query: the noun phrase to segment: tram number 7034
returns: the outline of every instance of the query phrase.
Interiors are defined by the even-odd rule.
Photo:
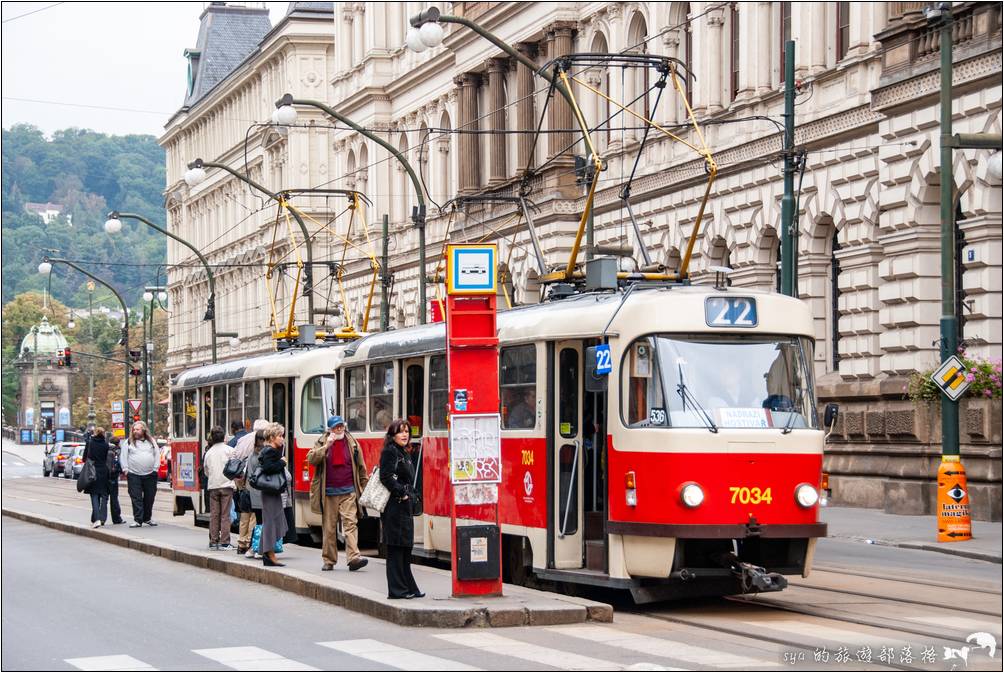
[[[731,504],[736,504],[737,502],[741,504],[771,504],[772,500],[771,487],[762,490],[757,487],[746,487],[730,486],[731,498]]]

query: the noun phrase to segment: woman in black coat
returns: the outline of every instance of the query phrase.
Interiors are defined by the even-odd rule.
[[[410,440],[410,427],[407,421],[399,419],[392,422],[388,428],[380,458],[380,480],[390,493],[390,497],[381,515],[382,538],[387,550],[386,568],[389,598],[420,598],[426,595],[418,589],[410,567],[410,562],[414,540],[414,520],[412,514],[412,506],[417,497],[412,486],[415,481],[415,473],[411,458],[406,449]]]
[[[261,491],[262,509],[262,527],[260,539],[260,551],[265,566],[285,566],[276,560],[274,549],[275,543],[283,538],[287,531],[287,522],[283,509],[282,492],[272,493]],[[286,460],[282,457],[285,444],[284,436],[285,430],[281,424],[271,423],[263,431],[264,445],[258,457],[258,470],[267,475],[286,474]]]
[[[105,434],[105,430],[101,427],[97,427],[86,443],[83,458],[84,462],[91,460],[94,464],[97,478],[87,492],[90,496],[92,508],[91,521],[94,528],[106,525],[109,491],[109,472],[107,462],[109,447]]]

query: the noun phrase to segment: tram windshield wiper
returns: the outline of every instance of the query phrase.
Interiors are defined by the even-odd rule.
[[[689,402],[711,433],[718,433],[718,428],[709,414],[689,390],[685,382],[682,368],[682,364],[678,363],[678,370],[679,382],[677,386],[677,391],[681,398],[683,405],[683,410],[686,411],[687,403]]]
[[[794,419],[802,414],[797,410],[802,408],[804,392],[804,388],[799,388],[798,396],[795,403],[788,412],[789,414],[788,418],[782,430],[782,434],[786,435],[792,432]]]

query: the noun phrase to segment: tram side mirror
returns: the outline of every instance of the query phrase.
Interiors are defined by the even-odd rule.
[[[608,373],[600,373],[597,352],[599,347],[593,346],[587,348],[585,354],[585,390],[588,392],[599,393],[606,392],[609,375]],[[607,357],[609,357],[609,347],[606,348]]]
[[[832,428],[837,419],[839,412],[839,405],[836,403],[828,403],[825,408],[824,417],[824,427],[832,431]]]

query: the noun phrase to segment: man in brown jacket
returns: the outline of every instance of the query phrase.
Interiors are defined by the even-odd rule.
[[[322,514],[322,571],[332,571],[336,563],[338,554],[336,532],[337,523],[341,521],[350,572],[366,566],[369,561],[359,554],[357,536],[358,498],[366,486],[368,479],[367,469],[358,443],[346,430],[344,419],[340,416],[331,416],[327,422],[327,430],[317,441],[307,456],[307,461],[315,467],[310,490],[311,511]]]

